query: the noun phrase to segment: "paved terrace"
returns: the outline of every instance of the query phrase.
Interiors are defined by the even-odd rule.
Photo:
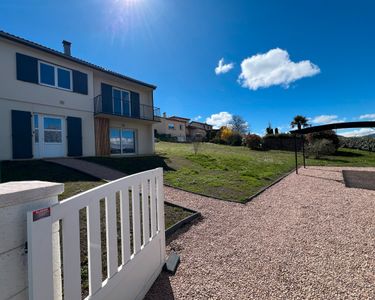
[[[175,249],[181,255],[181,263],[175,276],[169,277],[166,273],[162,273],[145,299],[335,299],[375,299],[375,191],[344,187],[341,168],[310,167],[300,170],[300,175],[291,174],[283,180],[246,205],[220,201],[165,187],[166,200],[189,207],[202,212],[204,219],[182,233],[170,243],[169,249]],[[375,171],[375,167],[367,170]]]

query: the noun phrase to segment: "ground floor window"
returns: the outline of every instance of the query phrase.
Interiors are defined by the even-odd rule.
[[[62,119],[60,118],[48,117],[44,117],[44,125],[43,123],[44,129],[44,142],[47,143],[62,143]]]
[[[110,148],[111,154],[132,154],[136,152],[136,148],[135,137],[136,139],[135,131],[130,129],[116,128],[110,128]]]

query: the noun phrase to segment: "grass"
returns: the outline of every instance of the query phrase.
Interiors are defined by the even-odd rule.
[[[294,165],[294,154],[286,151],[251,151],[243,147],[235,147],[206,143],[201,145],[197,155],[193,154],[192,144],[184,144],[160,142],[156,144],[157,155],[152,157],[132,158],[107,158],[93,157],[85,159],[112,167],[129,174],[152,167],[163,167],[165,171],[164,177],[167,184],[181,189],[227,200],[232,200],[240,202],[245,202],[247,198],[280,176],[293,169]]]
[[[164,167],[164,180],[169,185],[189,191],[226,200],[232,200],[240,202],[244,202],[252,195],[281,176],[292,170],[295,165],[294,153],[286,151],[252,151],[243,147],[233,147],[208,143],[202,144],[196,156],[191,144],[159,142],[156,146],[157,155],[153,156],[132,158],[128,157],[93,157],[84,159],[108,166],[129,174],[157,167]],[[358,150],[340,149],[336,155],[325,157],[317,160],[313,159],[307,159],[307,165],[352,166],[375,166],[375,154]],[[302,161],[301,155],[299,155],[299,165]]]
[[[330,156],[326,156],[319,159],[307,159],[307,165],[326,166],[342,166],[365,167],[375,167],[375,152],[371,152],[359,150],[352,149],[340,148],[335,155]]]

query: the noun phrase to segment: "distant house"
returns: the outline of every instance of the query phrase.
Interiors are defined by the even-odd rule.
[[[199,136],[203,138],[205,138],[209,135],[207,134],[213,130],[213,126],[206,123],[199,122],[195,121],[191,121],[187,126],[187,132],[186,134],[188,139],[190,140],[197,136]]]
[[[168,135],[177,139],[177,141],[181,142],[185,142],[187,140],[186,137],[186,127],[190,119],[176,116],[167,117],[166,113],[163,113],[163,115],[160,119],[160,123],[155,123],[153,127],[155,131],[156,134],[161,135]]]
[[[117,155],[141,155],[154,153],[154,137],[153,124],[158,122],[159,110],[154,107],[153,96],[155,86],[100,67],[72,56],[69,42],[63,41],[64,51],[60,52],[13,35],[0,31],[0,160],[72,156]]]

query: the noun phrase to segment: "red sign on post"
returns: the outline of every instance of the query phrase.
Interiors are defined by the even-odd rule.
[[[44,208],[37,210],[33,211],[33,220],[34,222],[46,217],[49,217],[50,215],[50,207],[46,208]]]

